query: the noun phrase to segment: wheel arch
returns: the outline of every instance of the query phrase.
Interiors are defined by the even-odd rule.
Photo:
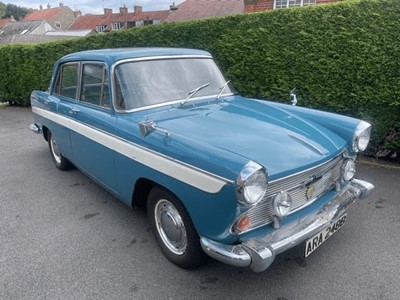
[[[137,179],[136,183],[135,183],[133,192],[132,194],[131,207],[135,206],[141,209],[145,209],[147,208],[147,204],[148,198],[150,192],[154,187],[158,187],[168,192],[178,199],[179,201],[185,209],[187,212],[187,208],[186,206],[180,197],[170,189],[154,181],[147,178],[141,178]]]
[[[42,128],[43,136],[46,142],[48,142],[48,134],[49,130],[46,126],[42,126]]]

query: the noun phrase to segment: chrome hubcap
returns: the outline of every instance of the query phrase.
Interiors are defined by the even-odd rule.
[[[57,163],[61,163],[61,154],[60,154],[58,146],[56,142],[53,138],[52,136],[50,142],[50,143],[53,156]]]
[[[162,199],[157,202],[155,209],[155,219],[158,232],[163,242],[167,247],[170,251],[177,255],[181,255],[185,253],[187,246],[187,238],[185,226],[179,213],[173,204],[167,200]]]

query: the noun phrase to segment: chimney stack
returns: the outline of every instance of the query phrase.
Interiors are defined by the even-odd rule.
[[[104,15],[107,15],[105,16],[110,15],[113,13],[112,9],[108,8],[104,8]]]
[[[174,1],[172,5],[170,5],[170,11],[174,11],[178,10],[178,6],[175,5],[175,3]]]
[[[142,6],[135,5],[134,8],[134,12],[135,14],[139,14],[142,13],[143,9],[142,10]]]
[[[119,8],[120,14],[123,15],[128,13],[128,10],[126,6],[124,4],[124,6]]]

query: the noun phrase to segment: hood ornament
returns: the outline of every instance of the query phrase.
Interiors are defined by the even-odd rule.
[[[297,90],[296,87],[294,88],[290,91],[290,100],[293,106],[296,106],[297,102],[297,98],[296,94]]]

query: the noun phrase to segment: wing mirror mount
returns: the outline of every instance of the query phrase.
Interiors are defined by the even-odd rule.
[[[139,123],[139,127],[142,137],[146,137],[147,136],[154,131],[159,131],[164,133],[166,138],[170,137],[170,134],[168,130],[161,128],[157,127],[157,125],[155,121],[151,120],[147,120]]]

